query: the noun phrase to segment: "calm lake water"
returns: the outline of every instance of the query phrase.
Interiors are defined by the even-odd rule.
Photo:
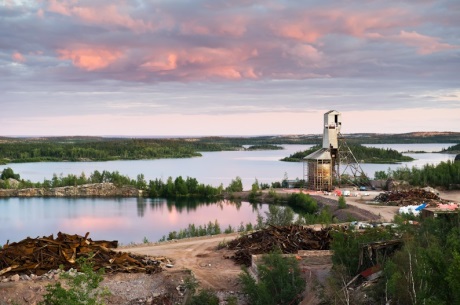
[[[229,225],[238,226],[242,223],[255,222],[257,213],[253,206],[246,202],[239,205],[229,202],[222,202],[211,204],[182,203],[176,204],[172,201],[134,198],[118,199],[14,198],[0,200],[0,244],[21,240],[27,236],[34,237],[55,234],[59,231],[71,234],[83,235],[88,231],[93,239],[119,240],[123,245],[132,242],[140,243],[145,237],[151,241],[156,241],[171,231],[185,228],[191,223],[202,225],[217,219],[223,229]],[[282,180],[285,175],[292,179],[303,177],[303,167],[301,163],[280,162],[279,159],[298,151],[307,149],[312,145],[284,145],[285,149],[276,151],[254,151],[204,152],[202,158],[95,162],[55,162],[12,164],[0,166],[0,171],[9,166],[24,179],[39,181],[52,178],[53,174],[74,174],[79,175],[83,172],[88,175],[95,170],[117,171],[132,178],[142,173],[147,181],[157,178],[165,180],[170,176],[194,177],[201,183],[226,186],[237,176],[241,176],[245,190],[249,189],[256,178],[261,182],[269,183]],[[403,166],[422,166],[426,164],[437,164],[442,161],[453,160],[456,155],[432,153],[454,144],[379,144],[370,146],[395,149],[402,152],[411,151],[425,151],[429,153],[420,154],[406,153],[417,160],[401,164],[361,164],[362,168],[371,178],[376,171],[394,169]],[[258,209],[263,215],[267,205],[259,205]]]
[[[183,202],[177,205],[172,201],[161,199],[127,198],[119,199],[98,199],[36,198],[12,198],[0,200],[0,244],[4,244],[8,239],[12,242],[21,240],[28,236],[33,237],[55,234],[60,231],[65,233],[84,235],[88,231],[92,240],[118,240],[121,244],[138,243],[143,242],[144,237],[151,241],[158,241],[163,235],[167,235],[170,231],[179,230],[187,227],[191,223],[197,225],[204,225],[211,221],[217,220],[223,230],[229,226],[236,227],[242,223],[256,223],[257,210],[263,215],[267,209],[267,205],[252,205],[247,202],[243,202],[238,205],[232,202],[225,201],[209,204],[187,204]]]

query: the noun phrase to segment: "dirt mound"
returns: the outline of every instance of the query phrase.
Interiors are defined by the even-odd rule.
[[[293,225],[283,227],[271,226],[265,229],[248,234],[229,242],[227,247],[232,250],[237,250],[232,258],[238,263],[248,266],[251,264],[251,255],[267,253],[279,248],[284,253],[296,253],[300,250],[329,250],[331,239],[330,232],[331,228],[322,229],[318,231],[311,228]]]
[[[432,192],[421,189],[415,188],[410,190],[402,191],[395,191],[385,192],[380,194],[374,198],[374,201],[385,203],[389,205],[404,206],[421,204],[426,203],[430,206],[436,207],[439,204],[445,202],[439,196]]]

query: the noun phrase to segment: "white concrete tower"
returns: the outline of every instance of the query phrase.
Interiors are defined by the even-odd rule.
[[[339,147],[338,138],[342,122],[341,120],[341,116],[340,112],[333,110],[324,113],[324,126],[323,139],[323,143],[322,147],[328,149],[338,149]]]

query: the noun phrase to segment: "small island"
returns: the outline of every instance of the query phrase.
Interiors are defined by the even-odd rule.
[[[367,147],[362,145],[356,144],[350,144],[349,146],[354,155],[359,162],[364,163],[392,164],[411,161],[415,160],[412,157],[406,156],[399,152],[395,150],[391,149],[386,149],[371,147]],[[321,148],[319,145],[316,145],[311,148],[307,150],[298,152],[284,158],[280,161],[293,162],[301,162],[305,157]]]
[[[284,148],[280,146],[276,145],[273,145],[267,144],[265,145],[252,145],[245,149],[248,151],[265,150],[283,150]]]

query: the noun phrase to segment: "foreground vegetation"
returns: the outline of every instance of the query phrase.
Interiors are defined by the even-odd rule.
[[[262,256],[261,261],[258,265],[258,280],[256,281],[250,274],[247,269],[243,269],[243,272],[240,276],[244,292],[247,294],[251,305],[284,305],[299,304],[302,298],[301,294],[305,289],[306,284],[301,272],[298,261],[293,257],[283,257],[280,250],[275,251]]]
[[[362,233],[354,231],[338,232],[334,234],[332,245],[334,252],[333,258],[334,266],[329,289],[329,294],[325,294],[328,300],[325,304],[397,304],[435,304],[439,305],[460,304],[460,251],[460,220],[459,215],[451,214],[432,219],[417,219],[420,225],[411,225],[401,219],[398,222],[400,226],[396,229],[369,229]],[[377,284],[364,288],[364,294],[368,295],[367,300],[360,295],[343,288],[355,275],[373,265],[378,265],[383,272]],[[364,261],[360,261],[360,252],[367,243],[373,242],[395,240],[402,240],[401,246],[394,248],[384,248],[385,254],[373,258],[373,263],[364,255]]]
[[[64,280],[64,284],[63,286],[60,280],[53,284],[48,284],[46,287],[46,292],[43,296],[43,301],[38,304],[41,305],[60,305],[64,304],[71,305],[104,305],[103,298],[109,294],[107,290],[101,288],[100,284],[103,280],[104,269],[103,268],[96,271],[93,270],[93,265],[90,258],[91,256],[91,252],[88,257],[81,257],[76,260],[76,264],[78,265],[80,272],[75,271],[75,273],[67,273],[61,268],[60,278]]]

